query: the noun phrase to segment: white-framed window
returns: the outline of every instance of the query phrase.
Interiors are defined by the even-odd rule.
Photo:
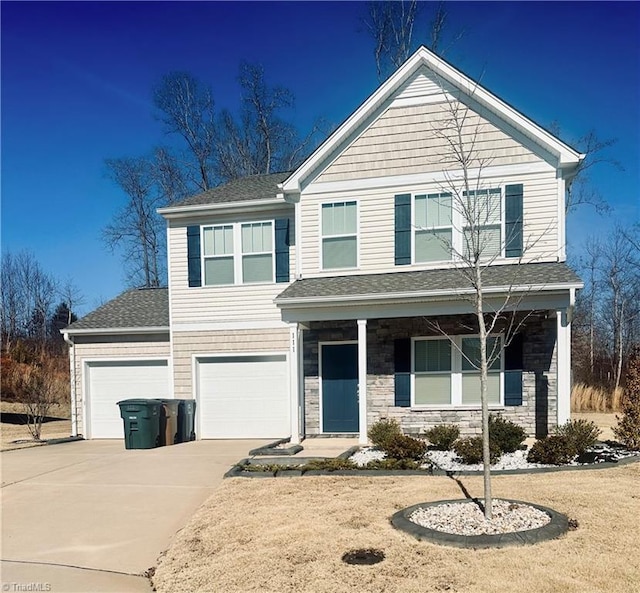
[[[258,222],[234,223],[202,227],[202,265],[204,286],[260,283],[269,283],[274,281],[274,266],[275,262],[274,251],[274,221],[260,221]]]
[[[323,270],[350,268],[356,268],[358,264],[358,214],[356,200],[321,204],[321,258]]]
[[[463,251],[466,257],[475,254],[481,259],[488,259],[498,257],[502,254],[502,233],[503,213],[501,188],[492,188],[490,189],[481,189],[464,192],[465,203],[463,217]],[[473,224],[469,224],[471,218]]]
[[[267,222],[245,223],[241,225],[242,242],[242,275],[243,283],[268,282],[273,282],[274,272],[274,257],[273,246],[274,242],[273,231],[273,222]]]
[[[480,407],[480,345],[478,336],[466,336],[414,338],[412,346],[412,406],[421,407]],[[488,336],[487,341],[487,357],[499,354],[490,366],[488,376],[488,400],[490,405],[502,405],[504,399],[502,381],[504,371],[503,336]]]
[[[223,285],[235,283],[234,242],[234,230],[232,225],[217,225],[219,226],[204,227],[202,231],[203,259],[203,285]]]
[[[452,256],[453,237],[452,206],[452,193],[434,193],[432,194],[416,195],[414,199],[414,261],[418,263],[451,260]]]

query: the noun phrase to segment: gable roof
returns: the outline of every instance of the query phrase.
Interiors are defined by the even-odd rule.
[[[282,198],[278,199],[279,189],[279,184],[289,176],[291,172],[280,172],[268,174],[255,175],[237,179],[185,199],[175,204],[158,210],[161,215],[170,214],[187,210],[197,210],[202,207],[223,206],[246,203],[282,201]]]
[[[139,288],[129,290],[101,306],[97,309],[76,321],[63,330],[63,333],[76,334],[117,333],[156,333],[169,331],[169,311],[168,288]]]
[[[477,101],[480,105],[497,115],[526,136],[533,138],[539,145],[558,158],[558,167],[571,169],[577,166],[584,156],[524,115],[450,64],[422,45],[410,58],[367,99],[360,106],[308,159],[284,181],[281,188],[285,195],[299,193],[305,180],[350,137],[366,119],[370,117],[419,70],[425,67],[436,75],[442,83],[450,85]]]
[[[431,296],[451,297],[471,290],[469,282],[459,270],[452,268],[417,271],[407,271],[388,273],[299,279],[284,290],[275,300],[276,304],[283,308],[289,305],[318,302],[404,298],[419,298]],[[483,287],[486,292],[505,290],[511,287],[515,292],[519,286],[522,290],[551,290],[577,288],[582,287],[582,283],[573,270],[563,263],[552,262],[548,263],[516,264],[493,266],[487,268],[483,273]]]

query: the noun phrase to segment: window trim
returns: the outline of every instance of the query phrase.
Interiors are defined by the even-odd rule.
[[[416,261],[416,233],[420,230],[442,230],[451,229],[452,237],[452,247],[457,253],[461,253],[464,248],[464,229],[467,228],[460,212],[454,206],[454,196],[452,201],[451,226],[436,226],[418,229],[416,222],[416,197],[429,196],[437,193],[441,195],[449,193],[454,195],[454,191],[430,191],[411,192],[411,264],[420,266],[439,265],[459,262],[460,258],[456,253],[452,253],[450,259],[427,261]],[[501,182],[494,184],[489,183],[486,187],[479,188],[470,191],[486,190],[488,191],[500,189],[500,253],[491,257],[495,259],[506,259],[505,253],[506,243],[505,239],[506,231],[506,206],[505,201],[507,183]],[[495,225],[481,225],[484,226],[499,226]],[[463,189],[458,191],[462,195]]]
[[[462,378],[464,374],[479,373],[475,370],[462,370],[462,340],[466,338],[478,338],[480,334],[460,334],[451,337],[441,336],[416,336],[411,338],[411,365],[410,382],[411,392],[410,407],[420,410],[463,409],[480,409],[482,403],[462,403]],[[416,375],[433,374],[439,372],[415,372],[415,345],[417,341],[446,340],[451,343],[451,391],[449,404],[424,404],[416,403],[415,381]],[[500,341],[500,367],[497,373],[499,377],[499,402],[489,402],[489,407],[500,408],[504,406],[504,389],[505,357],[504,334],[495,332],[488,337],[497,337]]]
[[[320,267],[320,272],[329,271],[347,271],[358,270],[360,267],[360,204],[358,199],[332,199],[320,201],[318,205],[318,229],[319,243],[318,247]],[[322,230],[323,224],[323,220],[322,216],[323,206],[342,204],[348,204],[353,202],[356,206],[356,229],[355,233],[332,235],[325,237]],[[356,263],[355,267],[349,267],[331,268],[325,267],[323,251],[324,241],[325,238],[349,238],[354,236],[356,240]]]
[[[453,252],[448,259],[425,261],[417,261],[416,240],[416,234],[419,232],[445,230],[451,230],[451,238],[452,248],[456,250],[456,241],[455,237],[456,233],[454,220],[457,214],[456,210],[453,207],[453,192],[441,192],[423,193],[416,193],[412,195],[411,204],[411,245],[412,263],[420,265],[440,263],[446,262],[447,263],[456,260]],[[445,225],[437,225],[418,228],[416,217],[417,210],[416,203],[417,198],[421,198],[424,196],[427,200],[430,195],[437,195],[440,197],[447,195],[451,196],[452,201],[451,212],[451,223],[449,226]]]
[[[208,288],[238,286],[250,286],[274,284],[276,280],[275,233],[275,219],[241,221],[213,224],[206,224],[200,225],[200,243],[201,247],[200,251],[201,267],[201,288]],[[242,246],[242,227],[246,225],[252,225],[254,224],[269,224],[271,227],[271,240],[272,246],[271,250],[272,274],[270,281],[249,282],[245,282],[243,276],[243,257],[246,255],[265,255],[270,252],[243,253]],[[225,227],[231,227],[233,235],[232,243],[233,245],[233,253],[221,256],[205,256],[205,247],[204,234],[206,229],[224,228]],[[208,259],[224,258],[233,258],[234,279],[234,283],[214,284],[207,284],[205,274],[206,270],[204,262]]]

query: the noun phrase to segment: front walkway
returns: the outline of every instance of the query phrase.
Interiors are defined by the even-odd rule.
[[[267,444],[265,440],[215,441],[199,441],[149,450],[125,450],[122,440],[76,442],[11,451],[2,453],[2,579],[5,590],[20,590],[21,585],[40,583],[43,591],[104,593],[150,592],[147,579],[139,576],[155,564],[160,553],[168,548],[174,536],[221,482],[223,474],[239,459],[246,456],[249,450]]]

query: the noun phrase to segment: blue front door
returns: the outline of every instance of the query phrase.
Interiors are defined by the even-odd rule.
[[[355,433],[359,431],[358,406],[358,344],[327,344],[322,346],[322,401],[323,433]]]

